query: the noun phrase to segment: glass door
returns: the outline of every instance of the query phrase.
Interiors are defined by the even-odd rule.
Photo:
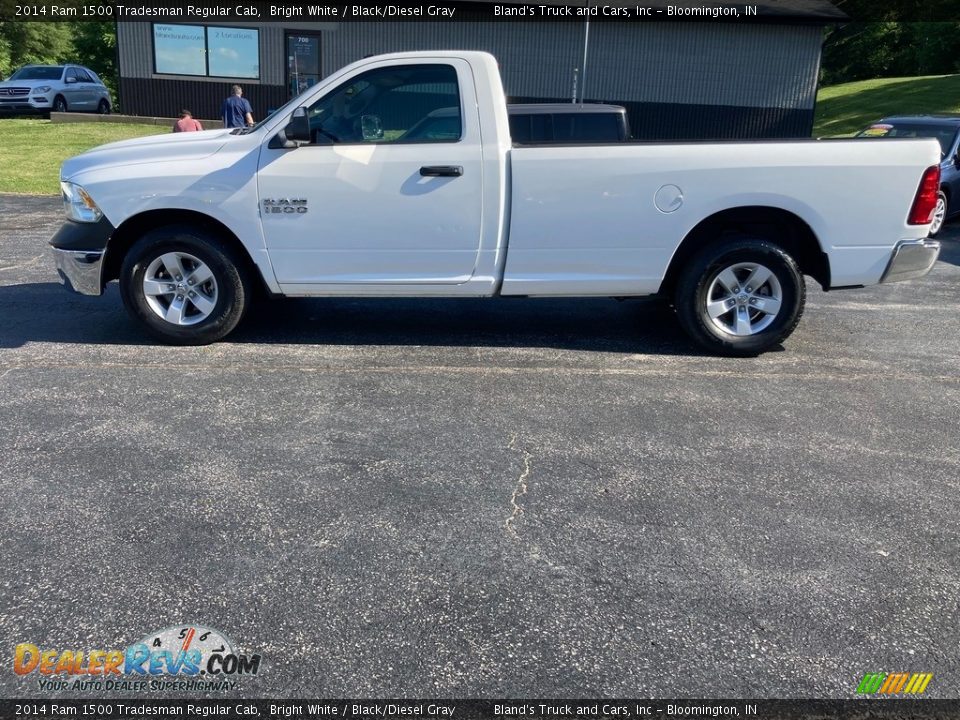
[[[286,36],[287,76],[287,88],[289,97],[293,97],[321,80],[320,42],[322,37],[317,33],[288,32]]]

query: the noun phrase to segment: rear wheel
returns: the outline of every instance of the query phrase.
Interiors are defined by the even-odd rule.
[[[936,236],[942,228],[946,220],[948,209],[948,205],[945,193],[939,191],[933,218],[929,232],[930,237]]]
[[[182,345],[199,345],[212,343],[228,335],[241,320],[249,304],[251,288],[245,264],[239,260],[213,235],[187,226],[171,226],[150,231],[133,246],[125,257],[120,274],[121,295],[128,312],[156,337],[168,343]]]
[[[101,99],[98,106],[98,113],[103,115],[110,114],[110,105],[106,99]]]
[[[56,112],[68,112],[68,107],[65,98],[59,95],[57,95],[54,100],[52,108]]]
[[[805,301],[805,284],[795,261],[777,245],[762,239],[739,238],[712,245],[695,256],[681,273],[675,292],[675,307],[681,324],[690,336],[709,351],[719,354],[738,356],[756,355],[780,343],[792,333],[800,319]]]

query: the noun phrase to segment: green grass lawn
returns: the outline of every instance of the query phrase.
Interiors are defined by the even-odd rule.
[[[54,123],[41,119],[6,119],[0,119],[0,192],[59,195],[59,167],[64,160],[101,144],[146,135],[169,132],[169,129],[159,126],[110,123]]]
[[[960,112],[960,75],[890,78],[862,81],[821,88],[818,94],[814,132],[815,137],[846,135],[856,132],[872,122],[886,115],[903,114],[924,114],[950,112]]]

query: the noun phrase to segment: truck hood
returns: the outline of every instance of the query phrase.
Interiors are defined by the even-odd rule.
[[[238,140],[239,136],[231,136],[231,129],[218,129],[200,132],[172,133],[153,135],[101,145],[65,161],[61,169],[61,179],[70,180],[81,173],[93,169],[158,162],[197,161],[215,154],[227,143]]]

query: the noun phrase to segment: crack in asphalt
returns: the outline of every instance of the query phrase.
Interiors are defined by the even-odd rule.
[[[504,526],[507,533],[518,540],[519,536],[513,525],[519,517],[524,514],[524,508],[518,502],[519,498],[527,494],[528,488],[528,478],[531,471],[531,467],[532,453],[522,448],[524,468],[518,479],[510,500],[512,508],[512,513],[505,521]],[[518,439],[518,435],[514,433],[507,447],[511,450],[517,450],[516,443]]]

